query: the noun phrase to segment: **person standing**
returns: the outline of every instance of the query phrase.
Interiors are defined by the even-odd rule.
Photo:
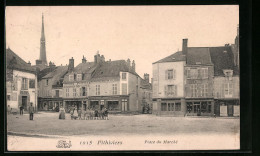
[[[32,120],[33,120],[34,109],[33,104],[31,101],[29,108],[29,113],[30,115],[29,119]]]
[[[59,113],[59,119],[65,119],[65,110],[61,105]]]
[[[22,104],[20,107],[20,115],[23,115],[23,109],[24,109]]]
[[[11,114],[11,108],[9,104],[7,108],[7,113],[8,115]]]

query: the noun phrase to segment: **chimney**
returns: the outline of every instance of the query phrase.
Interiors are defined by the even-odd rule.
[[[131,64],[130,66],[131,62],[129,58],[127,60],[127,65],[130,70],[130,68]]]
[[[104,62],[105,62],[105,59],[104,55],[101,55],[101,61]]]
[[[29,60],[28,65],[32,66],[31,65],[30,61]]]
[[[86,58],[84,56],[83,54],[82,63],[86,63]]]
[[[98,53],[94,56],[94,60],[95,64],[99,64],[101,61],[101,57],[99,53],[99,51],[96,52]]]
[[[145,73],[144,74],[144,78],[145,82],[149,83],[149,74]]]
[[[69,58],[69,62],[68,71],[71,72],[72,72],[74,68],[74,61],[73,56],[70,60]]]
[[[132,68],[134,72],[135,70],[135,61],[133,59],[132,64]]]
[[[186,55],[187,54],[188,46],[187,48],[188,44],[188,39],[183,39],[182,50],[183,55]]]

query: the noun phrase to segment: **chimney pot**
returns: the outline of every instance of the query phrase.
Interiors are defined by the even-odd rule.
[[[182,50],[183,55],[186,55],[187,54],[188,46],[188,39],[186,38],[187,39],[183,39]]]

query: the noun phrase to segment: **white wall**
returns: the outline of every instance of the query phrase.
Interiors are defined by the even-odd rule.
[[[184,97],[184,69],[185,61],[182,61],[178,62],[169,62],[159,63],[153,64],[153,98],[162,98],[167,97],[163,94],[165,94],[164,89],[165,85],[177,85],[177,96],[173,96],[176,97]],[[166,80],[165,77],[165,71],[169,69],[174,69],[176,73],[175,72],[175,79],[171,80]]]
[[[33,79],[35,80],[35,88],[29,88],[29,79],[28,82],[28,92],[30,95],[30,103],[31,101],[36,109],[38,104],[37,101],[37,79],[36,75],[31,73],[20,71],[14,70],[13,73],[13,78],[16,77],[17,79],[17,91],[13,91],[13,93],[17,93],[17,101],[7,101],[7,105],[10,105],[11,109],[12,108],[18,109],[19,107],[19,102],[18,102],[22,84],[22,78]]]

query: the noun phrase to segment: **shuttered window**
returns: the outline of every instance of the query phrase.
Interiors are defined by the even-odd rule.
[[[166,85],[165,88],[165,95],[168,96],[176,96],[177,94],[177,85]]]
[[[175,70],[173,69],[169,69],[165,71],[165,78],[166,80],[175,79]]]

